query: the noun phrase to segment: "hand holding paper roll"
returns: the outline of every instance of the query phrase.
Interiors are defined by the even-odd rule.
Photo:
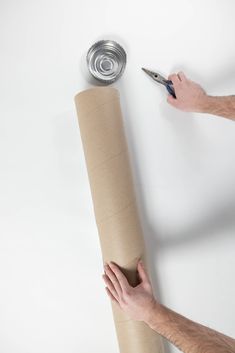
[[[156,305],[156,301],[153,295],[152,287],[147,272],[145,271],[143,262],[140,260],[137,265],[137,269],[140,282],[136,287],[132,287],[125,276],[121,271],[117,265],[111,262],[109,264],[105,264],[104,268],[105,272],[103,278],[107,286],[106,289],[108,294],[112,301],[118,305],[121,309],[125,311],[132,320],[143,321],[147,323],[149,319],[150,314]]]
[[[132,320],[143,321],[153,329],[167,339],[183,352],[188,353],[192,352],[192,346],[194,353],[210,352],[219,353],[235,353],[235,340],[216,331],[192,321],[162,305],[154,298],[151,283],[145,270],[142,261],[138,261],[137,271],[139,275],[140,283],[134,287],[130,286],[127,279],[116,264],[111,262],[105,265],[105,271],[104,280],[107,286],[106,289],[111,300],[129,315]]]

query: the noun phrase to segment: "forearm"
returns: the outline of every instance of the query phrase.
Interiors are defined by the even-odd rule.
[[[178,348],[185,353],[235,353],[235,340],[209,328],[194,322],[160,304],[156,304],[156,309],[151,313],[147,323],[150,327],[172,343]]]
[[[235,95],[227,96],[212,96],[206,95],[202,102],[200,109],[200,112],[205,113],[221,116],[232,120],[235,120]]]

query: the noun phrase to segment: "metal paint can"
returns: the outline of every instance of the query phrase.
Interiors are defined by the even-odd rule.
[[[100,40],[92,45],[88,51],[86,58],[87,64],[88,69],[91,75],[97,80],[105,84],[110,84],[114,82],[120,78],[124,71],[126,64],[126,53],[122,46],[116,42],[112,40]]]

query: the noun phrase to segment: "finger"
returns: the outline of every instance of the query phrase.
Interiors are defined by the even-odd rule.
[[[110,266],[112,270],[115,274],[118,280],[122,290],[124,292],[129,289],[130,286],[128,282],[126,277],[125,276],[116,264],[112,262],[110,262]]]
[[[176,73],[173,73],[168,76],[168,80],[171,80],[172,76],[176,75],[174,74]]]
[[[187,78],[186,78],[185,74],[181,71],[179,72],[177,73],[179,74],[177,74],[180,80],[182,81],[186,81]]]
[[[180,83],[180,80],[177,74],[173,73],[174,74],[170,74],[168,77],[168,80],[171,80],[172,82],[178,84],[176,83]]]
[[[177,74],[173,74],[169,75],[168,79],[172,81],[173,85],[175,86],[179,85],[180,81],[181,82]]]
[[[108,276],[104,274],[103,276],[102,276],[105,283],[110,292],[112,293],[113,297],[118,300],[118,295],[111,281]]]
[[[108,287],[105,287],[107,293],[111,300],[119,304],[118,300],[115,298],[111,292]]]
[[[116,276],[108,264],[106,264],[105,267],[105,272],[107,276],[108,276],[114,287],[118,295],[118,297],[121,297],[122,295],[122,290],[119,282]]]
[[[148,283],[150,283],[150,281],[147,273],[144,267],[144,265],[141,259],[138,263],[137,268],[138,272],[141,282]]]
[[[167,102],[173,106],[176,107],[177,103],[177,99],[173,97],[173,96],[169,94],[167,98]]]

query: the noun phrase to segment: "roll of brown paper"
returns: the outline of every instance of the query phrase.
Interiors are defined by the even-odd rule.
[[[141,257],[144,261],[145,255],[143,235],[137,209],[126,140],[120,105],[119,93],[117,89],[108,87],[96,87],[81,92],[75,96],[75,100],[88,174],[93,202],[95,217],[99,235],[103,259],[104,262],[113,261],[118,264],[132,286],[138,285],[137,262]],[[131,320],[116,304],[112,302],[112,308],[119,346],[120,353],[157,353],[164,352],[160,336],[143,322]]]

